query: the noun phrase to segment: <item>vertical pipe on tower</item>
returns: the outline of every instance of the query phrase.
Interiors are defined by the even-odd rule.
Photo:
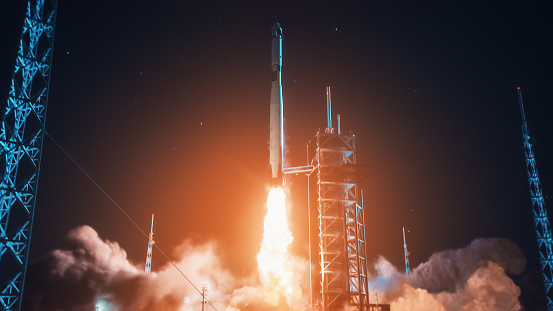
[[[326,88],[327,102],[327,127],[325,131],[325,133],[331,133],[333,132],[332,127],[332,120],[331,95],[330,86],[327,86]]]
[[[309,304],[310,308],[313,308],[313,291],[312,286],[313,288],[312,273],[312,264],[311,233],[311,215],[310,184],[310,180],[311,172],[307,176],[307,198],[308,220],[308,229],[309,261]],[[309,144],[307,144],[306,148],[307,160],[306,165],[309,165]]]

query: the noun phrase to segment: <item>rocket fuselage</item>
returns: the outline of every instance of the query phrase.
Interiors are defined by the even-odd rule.
[[[283,173],[283,152],[284,148],[283,127],[283,110],[282,89],[281,78],[282,56],[282,30],[279,24],[275,23],[271,31],[271,44],[272,80],[270,106],[270,175],[271,183],[276,186],[284,184]]]

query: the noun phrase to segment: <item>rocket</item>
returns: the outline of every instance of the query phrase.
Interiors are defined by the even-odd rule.
[[[284,146],[283,123],[283,109],[282,90],[281,77],[282,55],[282,30],[279,24],[275,23],[272,28],[271,33],[271,54],[272,76],[272,80],[270,104],[270,142],[269,177],[271,185],[276,186],[280,186],[284,185],[283,168],[283,154]]]

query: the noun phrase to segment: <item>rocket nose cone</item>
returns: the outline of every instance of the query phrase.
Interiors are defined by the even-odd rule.
[[[273,26],[271,30],[272,37],[278,37],[282,36],[282,30],[278,22],[276,22]]]

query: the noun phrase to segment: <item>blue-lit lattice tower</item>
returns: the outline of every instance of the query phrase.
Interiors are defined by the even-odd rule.
[[[407,247],[405,235],[405,229],[403,228],[404,251],[404,255],[405,267],[406,274],[409,274],[410,270],[410,266],[409,257],[410,254]]]
[[[539,255],[539,259],[541,267],[548,311],[553,311],[553,240],[551,235],[551,231],[541,187],[533,151],[533,147],[529,133],[525,116],[520,88],[517,89],[522,119],[522,136],[526,162],[526,166],[529,183],[532,211],[537,240]]]
[[[324,133],[318,133],[313,141],[312,160],[316,174],[317,200],[319,239],[320,292],[319,303],[322,311],[344,310],[345,305],[350,310],[368,310],[369,305],[368,294],[367,267],[365,249],[365,228],[363,204],[359,204],[361,198],[357,183],[355,143],[355,137],[351,135],[338,135],[331,130]]]
[[[5,310],[20,310],[27,265],[32,229],[41,159],[51,67],[57,0],[29,0],[21,38],[6,109],[0,131],[0,283],[0,309]]]

